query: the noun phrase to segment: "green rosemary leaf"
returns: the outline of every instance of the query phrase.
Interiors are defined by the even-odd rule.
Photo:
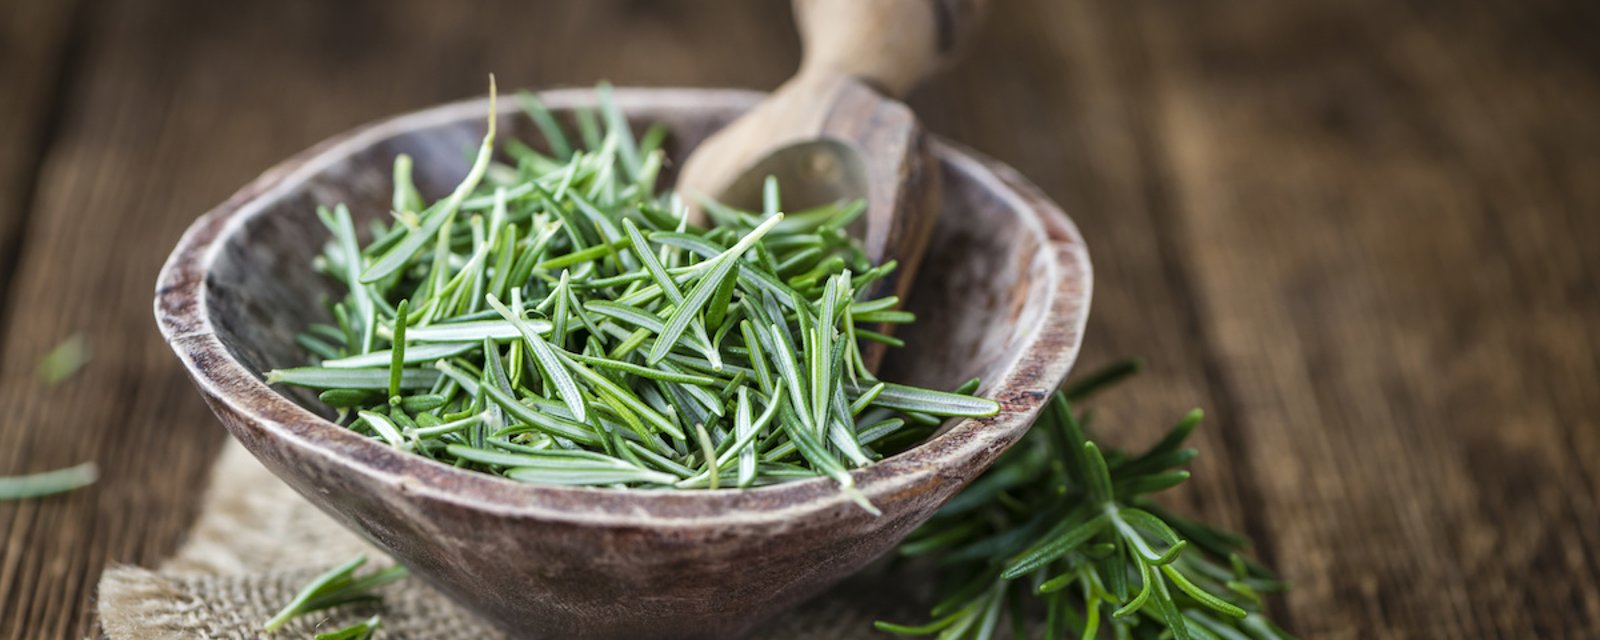
[[[574,464],[565,465],[511,468],[505,473],[508,478],[525,482],[545,484],[570,485],[606,485],[635,483],[668,484],[674,483],[678,479],[670,474],[635,468],[622,469],[593,465]]]
[[[1183,539],[1169,526],[1165,522],[1148,512],[1131,506],[1118,507],[1116,512],[1118,517],[1133,527],[1154,536],[1170,545],[1178,545]]]
[[[875,342],[882,343],[897,348],[904,347],[906,343],[902,340],[892,336],[861,328],[856,328],[855,332],[858,337]]]
[[[580,422],[587,420],[587,409],[585,401],[571,375],[552,349],[537,333],[534,329],[504,306],[499,300],[491,296],[487,298],[487,302],[508,321],[515,325],[533,354],[541,372],[555,387],[558,395],[566,404],[575,419]]]
[[[386,252],[362,272],[358,282],[365,284],[376,282],[387,277],[406,266],[428,241],[433,239],[438,230],[455,216],[463,201],[474,190],[488,168],[492,153],[498,113],[494,105],[496,96],[495,86],[491,75],[490,90],[490,107],[486,134],[475,160],[463,182],[446,198],[428,209],[422,216],[423,221],[418,228],[410,230],[400,242]]]
[[[1203,419],[1203,411],[1197,408],[1192,410],[1159,441],[1144,453],[1119,467],[1119,472],[1129,474],[1147,473],[1170,468],[1188,461],[1191,456],[1174,456],[1179,452],[1182,445],[1190,436]]]
[[[855,322],[868,323],[908,324],[915,321],[915,315],[910,312],[894,310],[888,310],[863,313],[855,313],[853,318]]]
[[[268,371],[266,377],[266,384],[287,384],[318,389],[344,389],[387,390],[389,386],[389,371],[385,369],[341,369],[321,367],[303,367]],[[431,388],[438,378],[438,372],[425,369],[403,369],[400,384],[400,389],[417,390]]]
[[[829,442],[848,460],[858,466],[865,466],[873,462],[863,449],[852,427],[837,419],[829,419],[827,435]]]
[[[618,241],[598,244],[554,258],[547,259],[535,265],[534,270],[539,271],[548,271],[565,268],[592,262],[616,254],[617,250],[626,247],[629,243],[625,240],[616,240]],[[563,227],[569,230],[575,229],[575,225],[567,224]]]
[[[557,159],[566,160],[571,158],[573,149],[564,131],[556,121],[552,113],[531,93],[524,91],[518,93],[518,99],[522,108],[529,116],[549,144],[553,154]]]
[[[867,407],[873,404],[878,397],[887,387],[886,383],[878,382],[865,390],[860,392],[858,396],[852,403],[849,409],[852,416],[860,415]]]
[[[566,364],[597,391],[620,401],[624,406],[657,429],[677,439],[681,440],[685,438],[684,432],[659,412],[647,405],[636,396],[607,378],[596,373],[584,366],[568,359]]]
[[[911,636],[922,636],[934,634],[949,627],[961,618],[960,614],[952,614],[924,625],[916,626],[901,625],[877,620],[874,625],[877,630],[898,635]]]
[[[1114,611],[1112,615],[1119,618],[1128,616],[1144,607],[1149,602],[1156,588],[1162,585],[1152,573],[1149,562],[1140,557],[1134,557],[1132,561],[1139,576],[1140,589],[1132,599],[1127,601],[1123,606]]]
[[[858,431],[857,440],[860,445],[871,445],[897,432],[906,424],[905,420],[898,418],[889,418],[863,427]]]
[[[1160,570],[1170,581],[1182,591],[1201,604],[1218,612],[1236,618],[1243,618],[1248,614],[1245,610],[1205,591],[1196,585],[1169,563],[1161,566]]]
[[[580,450],[545,450],[514,452],[498,451],[450,443],[446,448],[448,452],[458,458],[486,465],[505,467],[535,466],[548,463],[560,464],[576,460],[613,466],[620,468],[633,468],[628,463],[599,453]],[[506,446],[508,442],[498,441],[497,446]]]
[[[438,394],[421,394],[401,398],[399,406],[402,410],[411,413],[415,413],[431,411],[442,407],[448,403],[448,397]]]
[[[275,632],[296,616],[308,612],[304,606],[313,599],[344,583],[351,581],[354,572],[367,561],[366,555],[358,555],[353,559],[318,576],[311,581],[287,604],[274,616],[263,624],[262,631]]]
[[[359,577],[352,575],[349,580],[336,583],[305,603],[303,612],[317,611],[353,602],[382,598],[373,593],[373,590],[409,576],[407,568],[401,565],[392,565],[378,571]]]
[[[742,488],[750,486],[755,480],[757,465],[756,449],[753,442],[758,432],[751,418],[751,408],[747,388],[740,386],[738,390],[735,427],[735,436],[740,442],[734,446],[738,453],[738,472],[737,485]],[[769,410],[775,410],[779,404],[776,399],[769,404]]]
[[[1028,552],[1010,561],[1005,567],[1002,577],[1009,579],[1014,579],[1056,560],[1089,540],[1106,528],[1110,523],[1110,517],[1104,513],[1076,524],[1068,520],[1041,540],[1044,544],[1037,545]]]
[[[407,324],[407,315],[409,311],[409,300],[402,300],[396,307],[392,355],[390,366],[389,396],[392,402],[398,402],[400,394],[400,385],[405,362],[405,332]]]
[[[303,333],[296,336],[296,343],[324,360],[335,359],[342,358],[338,348],[309,333]]]
[[[757,330],[762,333],[762,338],[769,352],[775,355],[778,371],[788,384],[790,404],[795,410],[800,422],[813,431],[817,423],[809,411],[809,405],[805,400],[809,395],[795,359],[793,345],[786,343],[787,335],[781,328],[774,326],[762,330],[758,325]]]
[[[646,367],[611,358],[585,356],[580,354],[570,353],[567,355],[580,362],[602,368],[610,369],[629,374],[651,379],[688,385],[709,386],[716,384],[716,379],[710,377]]]
[[[1084,480],[1089,489],[1090,504],[1101,505],[1109,504],[1113,497],[1112,485],[1105,461],[1097,445],[1092,442],[1086,442],[1083,447],[1083,459],[1085,463]]]
[[[1174,640],[1191,640],[1193,636],[1186,619],[1181,615],[1176,604],[1172,600],[1164,581],[1151,577],[1150,582],[1153,586],[1151,599],[1158,613]]]
[[[514,340],[522,336],[517,324],[502,320],[478,320],[474,321],[454,322],[412,328],[408,330],[407,340],[418,342],[447,343],[468,343],[469,349],[481,342],[485,338],[501,341]],[[523,324],[532,331],[539,334],[549,333],[553,327],[550,322],[539,320],[524,320]]]
[[[697,266],[711,264],[706,274],[667,320],[647,359],[650,364],[654,364],[665,358],[666,354],[679,339],[703,306],[708,302],[723,279],[727,277],[737,265],[740,257],[778,222],[782,219],[781,214],[777,214],[746,234],[735,245],[719,256]]]
[[[419,212],[423,207],[423,200],[413,181],[413,159],[407,154],[401,153],[396,156],[394,161],[392,177],[394,185],[391,207],[393,213],[399,214]]]
[[[716,490],[719,486],[719,470],[720,466],[717,462],[716,450],[707,431],[702,423],[696,421],[694,434],[701,448],[701,452],[707,468],[704,473],[708,478],[709,489]]]
[[[53,386],[60,383],[73,376],[89,362],[91,355],[86,341],[81,334],[74,334],[57,345],[40,360],[37,369],[38,378],[46,385]]]
[[[72,491],[93,484],[98,478],[98,467],[93,461],[70,467],[28,475],[0,477],[0,501],[16,500],[34,498]]]
[[[747,452],[753,459],[755,451],[754,446],[756,439],[772,420],[781,406],[781,389],[778,389],[778,395],[771,398],[766,408],[760,416],[742,426],[736,425],[735,437],[716,458],[716,466],[719,468],[730,463],[735,455],[744,456]],[[747,391],[741,387],[741,392]]]
[[[1062,390],[1061,395],[1068,401],[1076,402],[1086,399],[1095,393],[1139,372],[1144,366],[1142,361],[1138,359],[1126,359],[1081,378]]]
[[[403,566],[395,565],[361,577],[355,577],[355,571],[367,561],[364,555],[359,556],[314,578],[282,609],[262,626],[262,630],[270,633],[279,629],[297,616],[351,603],[382,599],[373,590],[408,576],[408,572]],[[365,634],[345,635],[350,627],[333,633],[334,638],[370,637],[372,629],[377,626],[377,618],[373,617],[356,627],[365,627]]]
[[[340,205],[335,207],[332,213],[324,215],[324,221],[333,233],[343,264],[343,275],[355,307],[356,314],[352,319],[356,326],[359,343],[356,347],[361,354],[371,351],[377,321],[373,301],[360,276],[361,254],[358,248],[353,221],[347,207]],[[327,210],[321,210],[318,214],[324,214]]]
[[[703,322],[704,326],[725,327],[724,321],[728,316],[729,307],[740,276],[736,273],[733,277],[725,278],[715,290],[707,306]],[[716,353],[713,349],[712,354]]]
[[[589,426],[582,423],[557,416],[545,411],[537,411],[524,405],[509,393],[491,385],[482,388],[487,397],[511,417],[551,435],[561,437],[582,444],[594,446],[600,444],[600,438]]]
[[[369,411],[360,411],[357,415],[381,437],[392,446],[399,449],[410,449],[409,443],[405,439],[398,428],[388,417]]]
[[[901,544],[897,550],[900,555],[907,556],[923,555],[933,551],[957,547],[962,543],[975,538],[987,528],[988,523],[974,520],[957,523],[947,528],[933,531],[925,535],[913,535]]]
[[[460,343],[448,343],[417,345],[404,349],[398,357],[404,364],[424,364],[465,353],[473,348],[473,344],[464,341]],[[355,356],[325,360],[321,364],[322,368],[335,369],[357,369],[390,366],[397,358],[395,350],[381,350]],[[416,332],[423,331],[427,328],[420,327],[409,331]]]
[[[375,399],[381,396],[371,390],[335,388],[322,391],[319,395],[319,400],[331,406],[338,408],[348,408],[365,406],[373,403]]]
[[[871,404],[895,410],[917,412],[936,416],[959,417],[985,417],[995,415],[1001,407],[993,401],[983,398],[918,388],[884,382],[884,388]],[[866,391],[858,385],[846,383],[847,392],[858,396]]]
[[[331,632],[318,633],[314,636],[314,640],[368,640],[381,625],[380,616],[375,615],[363,621]]]
[[[1181,470],[1176,471],[1137,476],[1124,480],[1127,476],[1118,475],[1115,486],[1115,492],[1120,496],[1133,496],[1153,494],[1179,485],[1189,479],[1191,475],[1188,471]]]

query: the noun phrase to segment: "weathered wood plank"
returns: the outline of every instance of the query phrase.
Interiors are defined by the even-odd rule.
[[[1189,486],[1172,493],[1172,504],[1218,523],[1259,536],[1264,531],[1251,520],[1252,489],[1238,472],[1228,438],[1233,418],[1230,399],[1207,378],[1209,368],[1179,257],[1170,255],[1165,223],[1170,205],[1155,154],[1152,106],[1148,104],[1142,47],[1126,18],[1103,3],[1040,1],[999,5],[966,60],[914,96],[912,101],[934,131],[950,135],[1015,167],[1053,197],[1078,223],[1090,248],[1095,270],[1094,304],[1079,372],[1131,356],[1144,357],[1150,369],[1123,388],[1096,401],[1100,437],[1131,448],[1150,444],[1191,408],[1203,407],[1210,417],[1193,442],[1202,451]]]
[[[473,4],[469,12],[447,3],[415,2],[106,2],[97,5],[80,74],[75,74],[57,140],[45,157],[3,338],[0,401],[8,416],[0,428],[0,473],[28,472],[96,459],[104,478],[91,489],[43,500],[0,505],[0,638],[77,638],[92,634],[93,588],[106,562],[152,563],[170,552],[191,520],[203,475],[222,435],[150,323],[151,284],[166,253],[190,220],[271,164],[331,134],[372,118],[484,92],[488,73],[497,72],[501,87],[590,83],[609,74],[617,83],[771,85],[796,63],[794,39],[782,3],[560,3],[547,6],[517,1]],[[45,388],[33,378],[34,363],[56,342],[77,331],[86,336],[95,358],[81,374],[56,388]]]
[[[74,39],[72,30],[77,2],[31,2],[24,0],[0,0],[0,85],[5,89],[0,95],[0,309],[4,309],[8,286],[15,267],[18,247],[40,163],[39,151],[47,145],[58,121],[54,117]]]
[[[1083,365],[1138,353],[1154,370],[1101,405],[1106,437],[1127,444],[1146,442],[1191,405],[1214,410],[1184,507],[1257,536],[1264,555],[1298,585],[1275,614],[1307,637],[1567,637],[1600,628],[1600,560],[1584,544],[1600,539],[1600,356],[1600,215],[1600,121],[1595,9],[1584,3],[1278,3],[1244,0],[1115,3],[1020,1],[999,4],[971,58],[914,97],[930,125],[1020,168],[1076,216],[1095,255],[1098,294]],[[592,83],[772,86],[794,67],[795,41],[783,2],[478,2],[468,13],[434,1],[176,3],[161,6],[130,1],[97,4],[70,87],[43,90],[56,49],[39,35],[64,29],[56,3],[5,4],[4,43],[23,42],[43,67],[0,55],[7,83],[0,128],[37,121],[45,93],[68,95],[48,156],[8,135],[0,152],[0,181],[42,168],[0,338],[0,473],[32,471],[96,459],[107,476],[97,488],[42,501],[0,504],[0,637],[80,637],[92,633],[92,586],[106,561],[151,562],[168,553],[189,523],[203,471],[221,435],[147,321],[150,284],[165,252],[188,221],[269,164],[327,135],[381,115],[482,92],[487,71],[507,86]],[[33,363],[58,340],[81,330],[97,354],[83,374],[54,389],[34,382]],[[11,100],[13,68],[30,74],[33,102]]]
[[[1579,637],[1600,629],[1600,564],[1591,545],[1600,538],[1597,430],[1600,299],[1594,274],[1599,272],[1600,127],[1595,69],[1594,6],[1581,3],[1329,3],[1211,2],[1137,4],[1151,48],[1162,150],[1172,178],[1183,260],[1194,273],[1206,344],[1220,357],[1219,381],[1245,402],[1236,425],[1248,440],[1279,565],[1298,586],[1287,599],[1297,630],[1310,637]]]

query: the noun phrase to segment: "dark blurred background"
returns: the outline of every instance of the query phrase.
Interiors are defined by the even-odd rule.
[[[1146,443],[1193,405],[1208,410],[1193,482],[1170,498],[1175,507],[1249,533],[1259,556],[1296,585],[1271,614],[1303,637],[1556,638],[1600,635],[1600,208],[1600,4],[1586,1],[1266,0],[998,0],[968,59],[916,91],[910,101],[931,129],[1011,164],[1046,190],[1081,225],[1096,264],[1095,306],[1080,371],[1132,354],[1147,358],[1151,371],[1100,405],[1100,432],[1122,444]],[[265,168],[329,135],[382,116],[483,93],[490,71],[504,88],[594,84],[773,88],[796,67],[798,41],[784,0],[652,1],[0,0],[0,476],[97,461],[104,477],[94,488],[43,500],[0,504],[0,638],[79,638],[94,634],[94,584],[106,563],[156,563],[180,542],[223,436],[150,321],[151,287],[160,264],[187,224]],[[53,387],[35,373],[43,354],[77,334],[93,355],[81,373]]]

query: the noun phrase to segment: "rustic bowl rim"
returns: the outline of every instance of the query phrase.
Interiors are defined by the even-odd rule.
[[[403,493],[503,515],[604,526],[722,526],[776,523],[849,503],[830,478],[820,477],[755,488],[687,491],[574,487],[521,483],[484,473],[460,469],[380,444],[337,426],[266,385],[262,378],[239,361],[217,336],[207,303],[207,274],[228,242],[252,217],[265,214],[269,204],[361,150],[410,131],[479,118],[488,110],[488,99],[480,96],[382,119],[332,137],[274,166],[197,220],[186,231],[159,273],[154,308],[159,329],[204,395],[304,454],[368,477]],[[851,471],[857,487],[871,499],[911,491],[945,469],[960,466],[988,449],[1009,447],[1021,436],[1075,363],[1088,318],[1093,278],[1087,250],[1075,225],[1050,199],[1015,171],[972,150],[930,135],[930,149],[942,163],[984,184],[984,190],[1025,214],[1018,220],[1039,235],[1053,285],[1044,321],[1018,350],[986,395],[1002,405],[998,415],[961,421],[912,449]],[[766,94],[740,89],[616,88],[613,97],[625,113],[647,108],[748,109]],[[538,92],[541,101],[555,110],[596,104],[593,90],[572,88]],[[513,101],[500,101],[499,118],[515,111]]]

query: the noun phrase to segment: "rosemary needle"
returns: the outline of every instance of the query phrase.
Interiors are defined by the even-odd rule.
[[[365,620],[341,629],[330,632],[318,633],[313,640],[366,640],[372,637],[381,624],[381,618],[375,615]]]
[[[94,462],[88,462],[76,466],[28,475],[0,477],[0,501],[33,498],[71,491],[93,484],[98,478],[98,467]]]
[[[56,346],[40,360],[37,369],[38,378],[47,385],[56,385],[75,375],[90,360],[90,352],[86,341],[80,334],[74,334]]]

